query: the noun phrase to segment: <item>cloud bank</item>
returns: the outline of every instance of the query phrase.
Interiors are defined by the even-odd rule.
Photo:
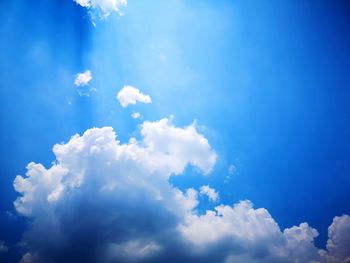
[[[29,229],[23,236],[22,242],[24,251],[21,262],[99,262],[103,263],[116,262],[269,262],[346,262],[349,258],[350,216],[335,217],[329,229],[329,238],[326,251],[315,247],[314,240],[319,233],[305,222],[282,231],[267,210],[263,208],[255,209],[250,201],[242,201],[232,206],[221,204],[201,215],[197,214],[196,209],[199,202],[198,195],[204,194],[213,199],[218,199],[217,192],[208,186],[197,189],[190,188],[182,191],[169,183],[170,176],[180,176],[189,164],[206,176],[211,172],[216,162],[217,156],[206,138],[198,132],[194,124],[184,127],[175,127],[168,118],[153,122],[145,121],[140,128],[141,139],[130,138],[129,143],[120,143],[112,127],[93,128],[80,135],[74,135],[67,143],[57,144],[52,148],[56,158],[52,166],[48,168],[39,163],[28,163],[26,176],[17,176],[13,185],[20,195],[15,202],[16,211],[29,219]]]
[[[124,86],[117,94],[117,98],[120,103],[122,107],[126,107],[131,104],[131,105],[135,105],[138,102],[147,104],[152,102],[151,97],[140,92],[139,89],[136,88],[131,86]]]

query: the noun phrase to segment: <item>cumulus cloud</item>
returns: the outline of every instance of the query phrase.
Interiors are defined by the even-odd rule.
[[[131,86],[124,86],[117,94],[117,98],[120,103],[122,107],[126,107],[131,104],[134,105],[138,102],[147,104],[152,102],[151,99],[151,97],[140,92],[139,89],[136,88]]]
[[[122,14],[120,10],[122,6],[127,6],[127,0],[74,0],[77,4],[89,10],[89,12],[93,19],[97,16],[100,18],[105,18],[109,16],[112,12],[115,12],[121,15]]]
[[[84,72],[76,74],[75,80],[74,83],[77,87],[86,86],[92,79],[92,74],[90,70],[87,70]]]
[[[200,190],[200,194],[202,195],[206,195],[209,199],[209,200],[214,202],[218,201],[219,197],[219,194],[212,188],[208,186],[210,185],[204,185],[206,186],[201,186]]]
[[[153,122],[145,121],[140,128],[141,140],[131,138],[128,143],[120,143],[112,127],[93,128],[86,131],[81,135],[74,135],[67,143],[57,144],[52,148],[56,159],[49,169],[38,163],[28,163],[26,176],[17,176],[13,185],[20,195],[15,202],[16,211],[29,219],[29,229],[23,236],[22,244],[25,251],[21,262],[99,262],[103,263],[118,262],[300,262],[346,262],[349,256],[350,216],[335,217],[329,229],[329,238],[326,250],[320,250],[313,243],[319,232],[305,223],[282,230],[265,208],[254,208],[250,201],[242,201],[231,206],[221,204],[203,214],[198,214],[196,209],[199,203],[198,194],[204,194],[217,201],[216,191],[208,186],[202,186],[199,192],[192,188],[181,190],[169,183],[169,177],[183,174],[188,165],[192,165],[205,175],[211,172],[216,162],[217,156],[205,136],[199,133],[194,124],[184,127],[175,127],[168,118]]]
[[[328,229],[328,236],[329,238],[327,242],[327,249],[328,253],[325,252],[322,254],[326,262],[330,262],[334,263],[339,262],[350,262],[350,216],[346,215],[334,218],[332,223]]]
[[[211,148],[206,138],[197,132],[196,128],[192,125],[183,128],[175,127],[167,118],[156,122],[143,122],[141,129],[142,140],[131,139],[129,143],[123,145],[116,139],[116,135],[111,127],[89,129],[82,135],[75,135],[65,144],[54,145],[53,151],[56,157],[55,163],[48,169],[41,164],[31,163],[27,166],[27,173],[25,177],[17,176],[14,182],[14,187],[21,195],[15,202],[15,208],[21,214],[31,219],[31,227],[23,237],[28,253],[24,255],[23,261],[44,262],[70,262],[75,258],[82,262],[127,261],[131,258],[146,258],[163,253],[164,238],[173,232],[181,215],[197,204],[197,192],[191,188],[183,192],[168,183],[169,176],[181,174],[188,165],[194,165],[200,172],[209,173],[216,162],[216,154]],[[50,236],[46,235],[50,228]]]
[[[178,230],[182,233],[183,237],[191,242],[195,249],[201,251],[209,249],[214,246],[225,244],[226,247],[219,252],[225,255],[223,262],[335,262],[347,262],[350,253],[349,248],[349,236],[350,232],[349,225],[348,216],[343,216],[342,219],[335,217],[334,221],[330,228],[327,251],[318,249],[314,244],[314,240],[318,235],[317,230],[311,227],[306,223],[302,223],[298,226],[294,226],[281,231],[278,225],[266,209],[262,208],[254,209],[252,203],[248,201],[242,201],[232,206],[222,205],[216,207],[214,211],[210,210],[203,215],[198,215],[194,213],[186,214],[184,223],[178,225]],[[336,249],[332,250],[333,246],[328,245],[333,243],[334,234],[338,235]],[[336,234],[332,231],[335,230]]]

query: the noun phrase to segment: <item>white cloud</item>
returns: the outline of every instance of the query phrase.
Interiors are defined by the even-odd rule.
[[[335,217],[332,224],[329,228],[329,239],[327,243],[327,250],[318,249],[314,244],[314,240],[318,235],[317,230],[311,227],[306,223],[286,229],[282,232],[277,224],[266,209],[260,208],[255,210],[249,201],[242,201],[232,206],[221,205],[216,207],[214,211],[209,210],[203,215],[198,215],[194,213],[187,213],[184,223],[178,225],[178,230],[182,233],[183,237],[191,242],[200,251],[220,244],[224,244],[228,247],[225,262],[309,262],[323,262],[327,263],[348,262],[350,258],[350,217],[346,215],[339,217]]]
[[[168,179],[171,174],[181,174],[187,165],[192,165],[205,173],[210,172],[215,163],[216,156],[205,137],[197,132],[193,125],[182,128],[174,127],[167,118],[156,122],[144,122],[141,127],[142,140],[131,139],[129,143],[123,144],[116,140],[116,135],[111,127],[89,129],[82,136],[74,135],[67,144],[56,144],[53,149],[56,159],[54,164],[48,169],[40,164],[30,163],[27,167],[28,171],[25,177],[17,176],[14,182],[14,187],[21,195],[15,202],[15,208],[21,214],[31,219],[31,227],[24,237],[24,244],[27,244],[27,252],[22,261],[47,262],[67,254],[71,245],[76,249],[75,256],[86,262],[106,262],[109,257],[117,257],[119,261],[125,261],[125,257],[148,257],[162,250],[162,242],[158,241],[163,231],[167,232],[175,230],[178,218],[197,205],[197,192],[189,188],[185,193],[170,185]],[[99,249],[101,258],[94,258],[94,249]],[[92,238],[80,240],[80,235],[88,235]],[[111,249],[124,253],[111,254]],[[64,239],[65,246],[60,245]],[[50,236],[46,234],[50,228]],[[54,247],[59,250],[50,251]]]
[[[75,2],[81,6],[88,9],[93,19],[96,15],[101,18],[105,18],[109,16],[112,12],[115,12],[121,15],[122,14],[120,10],[122,6],[127,6],[127,0],[74,0],[74,2]]]
[[[161,250],[161,246],[155,242],[151,241],[143,240],[136,240],[134,241],[129,241],[121,244],[115,243],[117,244],[110,244],[107,249],[106,258],[110,260],[108,261],[113,261],[113,259],[120,257],[133,259],[133,261],[138,261],[136,260],[144,259],[149,257],[153,254],[157,253]]]
[[[232,207],[223,205],[217,206],[214,211],[208,210],[205,215],[188,214],[184,224],[179,226],[180,232],[190,241],[197,245],[203,245],[212,244],[226,238],[230,238],[242,242],[250,242],[261,241],[272,238],[280,234],[279,228],[266,209],[253,209],[252,204],[248,201],[242,201]]]
[[[131,115],[132,118],[135,119],[139,119],[141,116],[142,115],[138,112],[133,112]]]
[[[130,86],[125,86],[118,92],[117,96],[117,100],[118,99],[122,107],[126,107],[131,104],[134,105],[138,102],[145,103],[151,103],[151,97],[140,92],[137,88]]]
[[[219,195],[215,190],[215,189],[209,187],[209,185],[205,185],[200,188],[200,194],[202,195],[206,195],[209,199],[211,201],[215,202],[219,200]]]
[[[178,128],[172,125],[167,118],[156,122],[143,122],[141,129],[142,141],[138,142],[134,139],[128,144],[121,144],[115,139],[116,135],[111,127],[88,129],[83,136],[76,135],[66,144],[56,144],[53,149],[58,163],[47,169],[42,164],[29,163],[27,167],[27,177],[17,176],[14,182],[15,189],[24,195],[16,200],[15,205],[18,212],[25,215],[32,215],[42,212],[42,206],[55,203],[64,197],[65,192],[81,187],[86,180],[93,179],[88,177],[96,174],[88,174],[89,169],[94,170],[99,160],[94,158],[102,158],[107,169],[106,175],[100,175],[101,189],[108,189],[113,190],[113,185],[117,188],[125,188],[135,180],[133,173],[137,173],[136,180],[148,182],[150,174],[154,174],[153,180],[166,181],[171,174],[181,174],[187,165],[191,164],[206,174],[210,172],[216,161],[216,156],[205,137],[197,132],[193,125],[182,128]],[[114,175],[113,168],[117,170],[119,176]],[[119,178],[124,173],[131,175]],[[152,179],[146,184],[151,187]]]
[[[8,247],[6,245],[4,241],[0,240],[0,253],[3,253],[8,251]]]
[[[38,259],[36,255],[32,255],[31,253],[28,253],[24,254],[20,261],[20,263],[33,263],[38,261]]]
[[[350,262],[350,216],[346,215],[334,218],[332,223],[328,229],[328,236],[329,238],[327,242],[327,249],[328,253],[323,253],[324,260],[327,262]]]
[[[95,128],[89,129],[82,135],[74,135],[67,143],[54,145],[55,162],[49,169],[40,164],[30,163],[25,177],[17,176],[14,182],[14,188],[21,194],[15,202],[16,211],[30,219],[29,229],[23,236],[23,242],[26,252],[21,262],[68,262],[73,260],[86,263],[95,262],[170,262],[234,262],[238,263],[255,262],[345,262],[349,256],[350,217],[345,215],[341,217],[335,217],[329,229],[329,238],[326,250],[320,250],[313,243],[319,233],[305,222],[282,231],[267,210],[263,208],[255,209],[250,201],[242,201],[232,206],[220,205],[200,216],[196,211],[199,202],[197,191],[191,188],[182,191],[169,183],[169,176],[182,174],[188,165],[194,166],[204,174],[211,173],[217,157],[204,136],[198,132],[194,124],[182,128],[174,126],[168,118],[153,122],[145,121],[141,126],[141,140],[131,138],[128,143],[120,144],[112,127]],[[206,194],[215,199],[210,186],[200,188],[200,194]],[[49,228],[51,235],[46,235]]]
[[[228,169],[228,173],[231,175],[233,175],[237,170],[236,166],[233,164],[231,164]]]
[[[92,74],[90,70],[87,70],[84,72],[76,74],[76,77],[74,83],[77,87],[86,86],[92,79]]]

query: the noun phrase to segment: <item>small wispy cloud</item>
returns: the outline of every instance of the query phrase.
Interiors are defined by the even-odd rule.
[[[121,8],[127,6],[127,0],[74,0],[77,4],[89,10],[89,13],[93,21],[98,17],[100,19],[104,19],[114,12],[120,15],[122,15]]]
[[[138,112],[133,112],[131,115],[132,118],[135,119],[139,119],[141,116],[142,115]]]
[[[202,195],[206,195],[210,201],[215,202],[219,200],[219,195],[216,190],[212,188],[208,185],[207,185],[200,187],[200,194]]]
[[[231,164],[228,169],[229,176],[230,175],[232,175],[236,173],[237,169],[235,165],[233,164]]]
[[[93,78],[92,73],[90,70],[86,70],[86,71],[79,73],[78,72],[75,76],[74,85],[76,86],[78,95],[81,96],[85,96],[89,97],[93,94],[91,93],[97,92],[97,89],[93,87],[91,87],[90,83]],[[70,104],[72,103],[67,102]]]
[[[8,252],[8,248],[5,243],[4,241],[0,240],[0,253]]]
[[[132,86],[124,86],[117,94],[117,98],[120,103],[122,107],[126,107],[131,104],[134,105],[138,102],[147,104],[152,102],[151,97],[140,92],[140,90]]]
[[[93,79],[92,74],[90,70],[87,70],[84,72],[76,74],[75,80],[74,82],[75,86],[80,87],[88,85],[88,83]]]

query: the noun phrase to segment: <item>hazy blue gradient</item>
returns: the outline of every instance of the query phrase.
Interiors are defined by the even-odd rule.
[[[23,219],[15,215],[13,203],[17,195],[11,186],[16,174],[24,174],[26,164],[35,161],[49,165],[54,158],[51,149],[55,143],[66,141],[75,133],[81,133],[89,127],[113,126],[122,142],[135,135],[140,121],[129,118],[133,110],[141,112],[145,119],[153,120],[174,115],[174,123],[181,126],[190,124],[195,119],[219,156],[214,172],[208,177],[200,176],[194,169],[188,169],[185,176],[173,178],[171,182],[183,189],[208,184],[220,191],[221,203],[230,204],[243,199],[253,200],[257,207],[267,208],[282,228],[306,221],[320,232],[317,245],[324,246],[327,238],[327,228],[335,215],[350,214],[350,91],[349,87],[350,65],[350,4],[346,1],[185,1],[180,0],[158,1],[129,0],[124,16],[111,15],[106,21],[98,21],[95,28],[91,23],[88,14],[71,0],[39,1],[11,0],[0,2],[0,78],[1,130],[0,239],[13,246],[19,241],[26,225]],[[117,91],[125,84],[133,85],[152,97],[153,105],[138,105],[131,109],[122,109],[115,98]],[[90,85],[98,90],[89,97],[79,97],[73,85],[75,73],[90,69],[94,77]],[[237,171],[226,180],[230,164],[236,165]]]

